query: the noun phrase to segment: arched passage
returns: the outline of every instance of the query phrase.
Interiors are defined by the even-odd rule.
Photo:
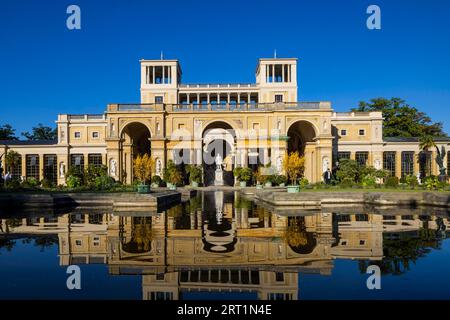
[[[206,186],[214,184],[215,176],[215,171],[217,166],[215,161],[218,155],[219,155],[223,163],[223,178],[225,185],[234,185],[234,179],[232,171],[233,170],[235,141],[235,131],[228,122],[220,121],[214,121],[206,126],[202,133],[203,147],[203,153],[202,162],[204,173],[204,183]]]
[[[316,171],[316,147],[315,138],[317,137],[317,133],[313,124],[308,121],[303,120],[299,120],[291,124],[288,130],[287,135],[289,136],[287,153],[296,152],[305,157],[305,177],[310,181],[315,181]]]
[[[288,143],[288,152],[293,152],[297,151],[300,155],[304,155],[305,151],[306,144],[309,142],[313,142],[315,137],[316,137],[316,133],[314,127],[310,122],[301,120],[295,122],[290,126],[288,130],[288,134],[287,134],[289,138]]]
[[[121,136],[121,156],[123,167],[122,179],[128,183],[132,183],[134,178],[133,169],[133,161],[138,155],[151,154],[151,146],[150,139],[151,135],[150,131],[147,126],[139,122],[133,122],[126,125],[122,131]]]

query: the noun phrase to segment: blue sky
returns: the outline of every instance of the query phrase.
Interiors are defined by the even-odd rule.
[[[19,133],[38,123],[53,125],[58,113],[102,113],[108,103],[139,102],[139,58],[158,58],[162,49],[166,58],[177,58],[182,62],[183,82],[254,82],[254,73],[257,57],[272,57],[275,48],[279,57],[298,57],[299,101],[330,100],[337,111],[346,111],[361,101],[380,96],[389,97],[400,97],[429,114],[436,121],[443,121],[446,132],[450,132],[450,24],[448,20],[450,2],[445,0],[412,1],[403,0],[389,1],[375,0],[255,1],[232,0],[220,1],[144,1],[132,0],[124,1],[2,0],[0,4],[0,124],[11,123]],[[71,4],[80,5],[82,14],[82,30],[70,31],[66,28],[66,7]],[[369,31],[366,27],[366,8],[372,4],[380,5],[382,17],[382,30]]]

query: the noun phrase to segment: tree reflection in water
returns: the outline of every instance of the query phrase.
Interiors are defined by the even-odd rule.
[[[426,226],[416,231],[397,233],[389,233],[383,234],[383,252],[384,258],[380,261],[373,261],[361,260],[359,263],[359,269],[361,273],[366,273],[367,267],[370,265],[375,265],[379,266],[382,274],[402,275],[410,270],[411,264],[415,264],[417,260],[424,257],[434,249],[441,249],[442,241],[442,235],[440,230],[434,230],[430,229]]]
[[[121,241],[123,250],[129,253],[143,253],[151,251],[152,235],[152,217],[133,217],[132,220],[131,231],[131,235],[130,240],[126,243],[126,237],[122,234]]]
[[[306,231],[305,221],[305,217],[288,217],[288,223],[284,232],[283,237],[285,241],[291,248],[295,252],[301,254],[306,254],[311,253],[314,249],[316,245],[316,241],[314,233]]]

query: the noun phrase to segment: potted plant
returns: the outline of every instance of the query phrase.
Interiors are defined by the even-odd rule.
[[[152,157],[147,154],[142,155],[138,155],[134,160],[133,167],[135,176],[139,182],[137,189],[138,193],[150,193],[150,186],[146,183],[152,179],[152,173],[154,165],[154,161]]]
[[[180,172],[172,160],[169,160],[168,164],[164,170],[164,178],[167,184],[167,187],[171,190],[176,190],[177,185],[182,183],[182,176]]]
[[[237,179],[239,181],[240,185],[240,187],[246,187],[249,182],[251,181],[252,177],[253,174],[251,169],[247,167],[243,167],[245,168],[237,168],[234,170],[239,169]]]
[[[286,155],[283,162],[283,167],[286,173],[289,180],[292,184],[288,185],[287,189],[288,193],[296,193],[301,190],[297,184],[298,179],[303,175],[304,169],[305,159],[302,155],[301,157],[298,152],[293,152]]]
[[[272,187],[272,185],[275,180],[275,176],[273,175],[265,175],[264,177],[263,175],[264,187]]]
[[[151,186],[152,188],[156,188],[160,187],[160,186],[162,182],[162,180],[160,176],[159,176],[156,175],[151,178]]]
[[[187,172],[189,176],[189,180],[191,184],[192,187],[198,187],[202,180],[202,173],[203,175],[202,167],[198,165],[188,165],[187,168]]]
[[[243,169],[242,167],[237,167],[233,169],[233,176],[234,176],[236,181],[240,183],[241,187],[242,186],[242,182],[240,176]],[[244,186],[245,188],[245,184],[244,182]]]
[[[277,175],[275,179],[275,182],[278,186],[283,187],[284,187],[287,181],[287,177],[283,175]]]
[[[254,178],[256,182],[256,189],[260,190],[261,189],[263,188],[263,184],[262,184],[264,180],[264,176],[263,176],[261,171],[261,167],[259,167],[254,173]]]

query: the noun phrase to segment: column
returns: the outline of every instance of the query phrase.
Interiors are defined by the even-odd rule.
[[[230,104],[230,93],[227,93],[227,104]]]
[[[401,176],[401,152],[396,152],[395,155],[395,161],[396,175],[400,180]]]
[[[217,93],[217,104],[220,105],[220,93]]]
[[[155,84],[155,66],[152,66],[153,73],[152,74],[152,83]]]
[[[420,172],[419,157],[419,153],[415,152],[414,151],[413,163],[413,167],[414,175],[416,175]]]
[[[241,101],[240,97],[240,93],[238,93],[237,96],[237,104],[240,104],[240,99]]]
[[[197,105],[200,105],[200,95],[201,94],[197,93]]]
[[[162,66],[162,82],[164,85],[165,81],[165,66]]]
[[[273,64],[271,65],[272,69],[272,82],[275,82],[275,64]]]
[[[282,81],[284,84],[285,80],[285,65],[284,64],[280,65],[282,66]]]
[[[39,180],[42,180],[44,177],[44,158],[43,154],[40,154],[38,155],[39,159]]]
[[[190,94],[188,93],[186,94],[187,98],[187,104],[190,104]]]
[[[207,103],[209,106],[210,102],[210,93],[207,93]]]

